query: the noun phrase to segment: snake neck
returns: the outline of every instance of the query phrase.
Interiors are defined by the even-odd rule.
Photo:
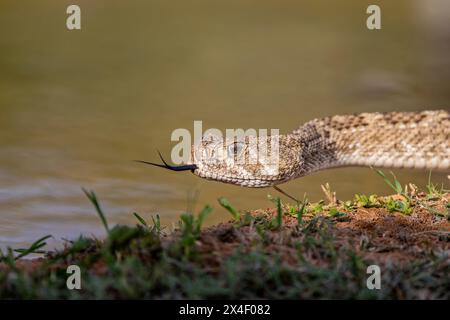
[[[311,122],[304,125],[292,133],[285,136],[291,141],[296,141],[297,159],[296,164],[293,168],[294,171],[292,175],[296,177],[304,176],[316,171],[328,168],[336,167],[345,165],[339,157],[340,155],[336,147],[336,143],[331,138],[330,132],[323,127],[317,126],[315,123]]]
[[[299,145],[299,152],[298,165],[295,170],[297,176],[303,176],[312,172],[332,167],[349,166],[369,166],[389,168],[406,168],[442,170],[446,171],[450,170],[450,115],[448,111],[442,110],[434,111],[377,113],[366,113],[342,116],[336,116],[313,120],[300,127],[291,134],[292,138],[297,140]]]

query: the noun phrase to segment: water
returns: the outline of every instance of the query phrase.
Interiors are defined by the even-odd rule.
[[[201,180],[189,173],[174,173],[133,163],[132,159],[157,160],[156,148],[168,155],[173,145],[169,136],[175,128],[193,129],[193,120],[203,120],[203,128],[279,128],[282,133],[287,133],[309,119],[338,113],[449,108],[450,54],[450,13],[444,1],[379,1],[382,11],[382,31],[368,31],[365,25],[365,4],[356,0],[333,5],[326,1],[125,1],[77,1],[82,10],[82,31],[68,31],[65,27],[67,1],[22,1],[4,0],[0,5],[0,246],[23,246],[46,234],[53,234],[52,246],[61,245],[61,238],[74,238],[80,234],[104,236],[102,225],[80,187],[95,190],[111,223],[135,224],[134,211],[149,219],[151,214],[159,213],[164,225],[170,227],[184,210],[193,205],[196,192],[195,210],[199,210],[204,204],[212,204],[216,209],[206,222],[213,224],[227,219],[228,215],[215,201],[220,196],[226,196],[239,209],[268,208],[267,193],[276,194],[272,189],[249,189]],[[328,182],[341,199],[350,198],[356,193],[389,194],[389,188],[369,168],[346,168],[326,171],[288,183],[283,189],[301,198],[306,191],[311,200],[323,198],[319,185]],[[424,186],[428,173],[397,169],[399,179]],[[448,184],[445,174],[435,174],[433,181]]]

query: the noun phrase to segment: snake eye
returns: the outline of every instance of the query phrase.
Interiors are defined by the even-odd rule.
[[[235,142],[228,146],[228,156],[230,157],[234,157],[240,154],[240,153],[244,147],[244,144],[239,142]]]

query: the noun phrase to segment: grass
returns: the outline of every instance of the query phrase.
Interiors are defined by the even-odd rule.
[[[283,210],[281,200],[278,196],[275,200],[276,208],[276,214],[275,218],[270,221],[268,227],[270,228],[268,229],[275,230],[281,228],[283,221]]]
[[[385,203],[385,208],[390,212],[395,212],[395,211],[403,213],[408,215],[412,213],[413,209],[411,203],[411,202],[403,200],[396,200],[392,198],[389,198]]]
[[[370,208],[379,207],[380,205],[377,199],[377,196],[373,194],[368,196],[363,194],[355,194],[355,202],[358,203],[356,204],[365,208]]]
[[[214,209],[206,205],[198,214],[188,213],[181,215],[177,228],[172,232],[163,232],[159,216],[152,216],[148,223],[139,213],[133,213],[138,223],[134,226],[110,226],[94,192],[83,190],[92,204],[107,233],[105,240],[81,236],[77,239],[66,242],[64,248],[53,252],[43,251],[48,236],[42,237],[27,248],[0,252],[0,298],[35,299],[244,299],[314,299],[318,298],[345,299],[450,299],[449,226],[448,218],[450,195],[443,189],[430,184],[424,193],[413,187],[402,187],[395,177],[391,179],[377,172],[397,194],[386,197],[358,195],[352,200],[340,201],[327,183],[323,190],[328,203],[322,201],[310,203],[305,195],[302,202],[291,206],[278,198],[272,199],[274,205],[272,209],[247,212],[238,211],[226,198],[218,198],[218,203],[230,213],[232,221],[206,229],[202,226]],[[380,265],[382,272],[382,290],[370,290],[366,287],[367,267],[373,264]],[[82,270],[82,290],[67,290],[67,265],[77,264]],[[46,253],[43,258],[36,260],[22,259],[32,253]]]
[[[83,188],[82,190],[88,198],[93,205],[96,211],[99,216],[102,223],[103,224],[106,231],[108,233],[110,232],[107,221],[104,214],[102,210],[95,194],[93,191],[87,191],[87,190]]]
[[[306,212],[306,211],[308,204],[308,200],[305,193],[301,206],[298,203],[296,212],[297,220],[298,225],[301,225],[303,222],[303,217]]]
[[[180,244],[183,250],[185,256],[190,257],[195,249],[195,242],[200,238],[201,234],[201,228],[206,217],[212,212],[212,208],[208,206],[205,206],[196,219],[193,214],[186,213],[181,215],[180,227],[181,235],[180,240]]]
[[[15,249],[14,251],[20,253],[13,259],[17,260],[26,256],[33,253],[45,253],[45,251],[41,251],[40,249],[44,247],[46,244],[45,240],[52,237],[51,235],[47,235],[35,241],[29,248],[23,249]]]
[[[234,221],[240,221],[241,217],[240,213],[236,210],[226,198],[222,197],[221,196],[218,200],[219,204],[228,211],[231,215]]]
[[[388,186],[392,189],[398,194],[406,195],[404,189],[401,184],[397,179],[395,175],[391,172],[391,174],[393,178],[393,180],[391,180],[387,177],[383,171],[379,170],[375,170],[378,175],[381,176]]]
[[[439,186],[431,181],[431,171],[430,171],[428,179],[428,182],[426,186],[427,192],[427,199],[432,200],[441,199],[444,194],[449,192],[450,190],[444,189],[443,183],[441,186]]]

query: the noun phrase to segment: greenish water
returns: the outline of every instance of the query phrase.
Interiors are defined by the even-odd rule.
[[[6,1],[0,3],[0,245],[24,245],[47,233],[55,236],[54,246],[62,237],[72,238],[81,233],[103,235],[102,226],[80,188],[96,190],[111,223],[134,223],[133,210],[146,217],[159,212],[164,225],[170,226],[188,206],[192,206],[192,195],[198,193],[196,208],[208,203],[217,208],[207,221],[211,224],[228,219],[228,214],[217,205],[216,198],[226,196],[241,210],[272,206],[266,198],[271,189],[249,189],[201,180],[189,173],[173,173],[132,163],[133,158],[157,161],[156,148],[168,155],[172,146],[170,135],[175,128],[193,129],[193,120],[203,120],[204,128],[279,128],[281,132],[289,132],[309,119],[338,113],[449,108],[450,57],[450,15],[444,1],[377,1],[382,10],[382,30],[369,32],[365,25],[367,4],[356,0],[333,4],[328,1],[87,1],[75,1],[82,9],[82,31],[68,31],[65,26],[67,1]],[[312,200],[323,198],[319,185],[329,182],[340,198],[350,198],[356,193],[390,193],[386,185],[370,169],[349,168],[326,171],[288,183],[284,188],[290,193],[302,197],[305,191]],[[400,169],[397,173],[400,180],[425,185],[428,173]],[[435,182],[448,182],[444,174],[435,174]]]

